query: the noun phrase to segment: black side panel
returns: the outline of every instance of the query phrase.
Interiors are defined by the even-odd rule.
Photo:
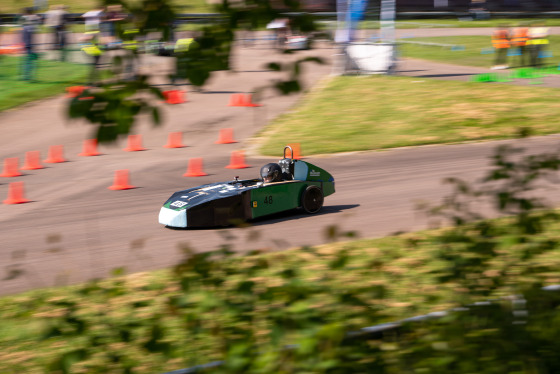
[[[242,198],[242,203],[244,214],[244,219],[247,220],[252,219],[252,210],[253,212],[252,206],[251,195],[250,191],[245,191],[241,194]]]
[[[187,210],[187,223],[188,227],[201,227],[224,226],[230,225],[238,220],[245,221],[245,211],[244,211],[242,194],[239,195],[221,198],[195,206]]]

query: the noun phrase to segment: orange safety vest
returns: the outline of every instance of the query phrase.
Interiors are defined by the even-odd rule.
[[[518,27],[520,28],[515,28],[513,32],[513,37],[511,40],[512,45],[515,46],[519,47],[524,46],[526,45],[529,38],[528,37],[528,28],[526,27]]]
[[[499,49],[505,48],[509,48],[510,44],[509,41],[508,32],[504,30],[497,30],[493,33],[492,38],[492,44],[494,48]]]

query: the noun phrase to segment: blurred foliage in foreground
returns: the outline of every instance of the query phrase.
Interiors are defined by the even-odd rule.
[[[497,150],[485,179],[476,186],[457,180],[450,180],[456,189],[440,206],[425,208],[432,216],[456,223],[454,227],[381,239],[338,243],[283,252],[234,254],[226,246],[212,253],[195,253],[183,244],[185,259],[170,271],[117,277],[60,290],[48,289],[0,299],[0,372],[12,373],[58,372],[67,373],[157,373],[218,360],[223,364],[204,372],[221,373],[502,373],[552,373],[560,371],[558,312],[560,293],[540,290],[543,285],[560,283],[557,212],[542,209],[546,204],[531,191],[554,177],[560,164],[557,153],[524,156],[519,148],[504,147]],[[371,334],[359,328],[399,320],[436,310],[451,311],[444,317],[414,322],[413,318],[403,322],[402,326]],[[512,216],[496,220],[483,220],[477,207],[481,200],[492,203],[496,210]],[[354,235],[330,226],[326,231],[331,239]],[[476,302],[493,299],[492,303],[471,306]],[[246,228],[248,236],[256,235],[253,228]]]

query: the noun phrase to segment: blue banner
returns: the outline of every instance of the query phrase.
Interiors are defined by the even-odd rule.
[[[350,0],[349,9],[350,15],[350,19],[352,22],[356,22],[362,20],[364,15],[365,10],[367,6],[368,0]]]

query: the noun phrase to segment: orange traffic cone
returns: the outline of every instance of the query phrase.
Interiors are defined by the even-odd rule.
[[[40,151],[30,151],[26,153],[24,166],[20,169],[23,170],[32,170],[41,169],[45,167],[40,163]]]
[[[18,204],[30,202],[30,200],[24,198],[24,189],[23,182],[13,182],[9,184],[8,198],[2,202],[5,204]]]
[[[170,103],[169,102],[170,93],[173,91],[168,90],[166,91],[162,91],[162,95],[164,96],[164,99],[166,103]]]
[[[13,54],[22,54],[23,52],[23,45],[21,44],[14,44],[16,45],[11,45],[1,46],[0,49],[0,55],[4,54],[8,55]]]
[[[233,129],[231,128],[223,128],[225,129],[221,129],[219,135],[219,139],[214,143],[217,144],[227,144],[236,143],[238,142],[233,139]]]
[[[185,174],[182,175],[185,177],[197,177],[209,175],[203,171],[203,159],[201,158],[193,158],[191,159],[190,159],[188,164],[188,168]]]
[[[64,158],[63,153],[63,146],[61,145],[53,145],[55,146],[50,146],[47,159],[43,160],[46,163],[60,163],[68,161]]]
[[[253,107],[258,107],[262,106],[261,104],[253,103],[252,102],[252,95],[250,94],[246,94],[248,95],[245,95],[243,104],[245,104],[242,106]]]
[[[186,146],[182,144],[182,132],[171,132],[170,134],[169,132],[168,140],[167,144],[164,145],[165,148],[179,148],[186,147]]]
[[[129,152],[138,151],[142,151],[147,149],[142,147],[142,135],[129,135],[128,138],[128,146],[123,150]]]
[[[86,157],[91,156],[97,156],[102,154],[97,151],[97,139],[85,139],[83,143],[83,148],[82,152],[77,155]]]
[[[175,90],[170,90],[168,91],[163,91],[163,94],[165,98],[166,103],[171,104],[178,104],[186,102],[186,98],[183,96],[187,93],[185,91]]]
[[[73,86],[65,88],[67,92],[67,97],[76,97],[82,94],[82,92],[88,87],[84,86]]]
[[[123,190],[136,188],[136,187],[129,184],[129,170],[127,169],[122,169],[124,170],[119,170],[115,171],[115,173],[114,182],[112,186],[108,187],[108,189],[113,190]]]
[[[13,158],[6,158],[4,161],[4,169],[2,174],[0,174],[1,177],[15,177],[23,175],[19,172],[18,163],[18,159],[19,158],[15,157]]]
[[[243,95],[241,94],[233,94],[230,96],[230,100],[228,106],[243,106]]]
[[[245,164],[244,153],[243,151],[233,151],[231,155],[230,162],[231,163],[224,168],[233,169],[239,169],[251,167],[249,165]]]
[[[300,143],[292,143],[290,144],[286,144],[291,147],[293,151],[293,158],[294,160],[298,160],[302,158],[301,157]]]

